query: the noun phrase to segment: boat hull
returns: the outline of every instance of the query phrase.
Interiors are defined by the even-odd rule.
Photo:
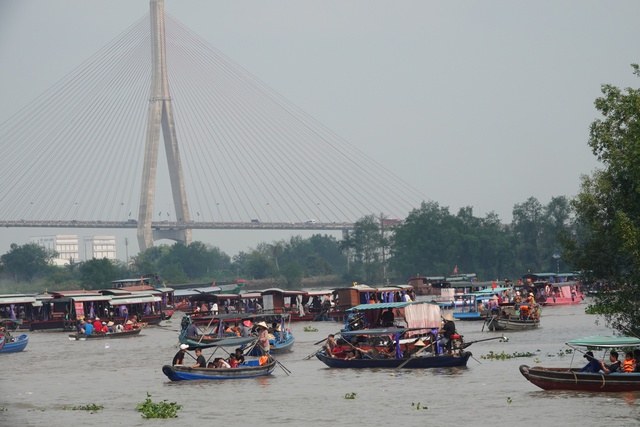
[[[274,360],[263,365],[254,364],[242,365],[241,367],[216,369],[212,368],[194,368],[183,366],[178,366],[164,365],[162,368],[163,373],[172,381],[197,380],[222,380],[252,378],[271,375],[276,366],[276,361]]]
[[[402,364],[402,368],[411,369],[445,368],[466,366],[469,359],[473,353],[464,351],[459,356],[449,355],[439,355],[433,356],[417,357],[410,359],[353,359],[349,360],[329,357],[322,352],[317,353],[316,357],[326,365],[331,368],[399,368]]]
[[[523,320],[516,317],[502,318],[493,317],[485,320],[485,327],[490,331],[513,331],[528,330],[537,328],[540,324],[540,320],[535,320],[529,319]]]
[[[95,333],[91,335],[86,335],[82,333],[70,334],[69,337],[70,340],[85,340],[114,339],[118,339],[130,337],[137,336],[139,335],[142,329],[135,329],[130,331],[115,332],[109,333]]]
[[[28,343],[29,339],[27,334],[22,334],[17,337],[12,341],[7,341],[5,335],[5,342],[4,346],[0,349],[0,353],[6,353],[19,352],[23,351],[26,347]]]
[[[565,390],[599,392],[625,392],[640,391],[640,373],[625,373],[619,372],[608,374],[580,372],[579,369],[531,367],[522,364],[519,368],[522,375],[530,382],[540,388],[547,390]]]

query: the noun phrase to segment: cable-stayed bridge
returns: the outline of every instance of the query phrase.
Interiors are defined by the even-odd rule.
[[[150,14],[139,19],[115,39],[0,126],[0,143],[4,155],[0,159],[0,226],[12,227],[91,228],[137,228],[142,249],[156,238],[167,237],[188,242],[190,229],[348,229],[361,216],[371,214],[402,218],[425,198],[420,192],[293,105],[165,12],[162,0],[152,1]],[[157,149],[161,135],[165,150]]]

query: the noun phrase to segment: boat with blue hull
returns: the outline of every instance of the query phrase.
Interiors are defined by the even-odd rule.
[[[28,343],[29,339],[27,334],[22,334],[17,337],[8,338],[5,334],[4,339],[4,346],[0,349],[0,353],[6,353],[19,352],[23,351],[26,347]]]
[[[220,380],[252,378],[271,375],[278,363],[271,355],[264,355],[258,358],[247,359],[241,364],[236,367],[226,368],[193,367],[181,365],[163,365],[162,372],[172,381],[209,380]],[[230,354],[224,348],[245,348],[247,355],[255,345],[257,341],[256,337],[231,337],[229,338],[223,338],[211,344],[196,346],[189,346],[187,350],[195,350],[196,348],[205,349],[211,348],[213,351],[209,356],[207,362],[211,361],[220,349],[226,355]]]

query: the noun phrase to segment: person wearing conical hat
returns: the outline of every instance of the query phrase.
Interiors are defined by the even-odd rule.
[[[443,323],[441,328],[438,332],[441,336],[440,344],[442,348],[446,348],[447,353],[450,354],[452,353],[452,338],[456,333],[456,329],[454,319],[451,313],[447,313],[443,315]]]
[[[268,353],[270,350],[270,346],[268,334],[268,327],[265,321],[257,322],[254,327],[258,335],[258,345],[264,353]]]

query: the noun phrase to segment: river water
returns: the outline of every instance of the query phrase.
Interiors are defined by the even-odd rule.
[[[296,341],[293,352],[277,357],[291,372],[290,376],[278,367],[272,376],[259,379],[172,383],[161,372],[162,365],[170,363],[177,350],[179,318],[145,329],[139,337],[119,340],[70,341],[65,333],[47,332],[30,333],[30,342],[23,353],[1,354],[0,401],[0,425],[5,426],[144,426],[188,424],[237,426],[260,425],[279,425],[283,426],[353,424],[372,426],[387,425],[416,426],[420,425],[523,426],[559,425],[568,426],[637,425],[640,421],[640,393],[609,394],[543,391],[527,382],[518,371],[519,365],[568,366],[572,361],[572,355],[562,355],[566,341],[584,336],[611,333],[603,324],[596,324],[596,317],[584,314],[585,305],[544,308],[539,330],[507,333],[508,342],[490,341],[476,343],[469,347],[474,355],[466,368],[391,371],[387,370],[331,370],[316,359],[303,360],[317,348],[313,343],[340,329],[341,325],[333,322],[291,323]],[[165,400],[183,405],[176,420],[145,420],[135,408],[146,399],[148,392],[154,402]],[[496,332],[481,331],[482,322],[457,322],[458,331],[469,341],[501,335]],[[499,360],[482,358],[491,352],[510,354],[532,352],[536,356]],[[101,405],[105,408],[94,413],[70,407],[91,404]],[[584,360],[577,354],[573,365],[582,365]],[[305,333],[304,327],[318,329]],[[345,399],[353,392],[356,399]]]

